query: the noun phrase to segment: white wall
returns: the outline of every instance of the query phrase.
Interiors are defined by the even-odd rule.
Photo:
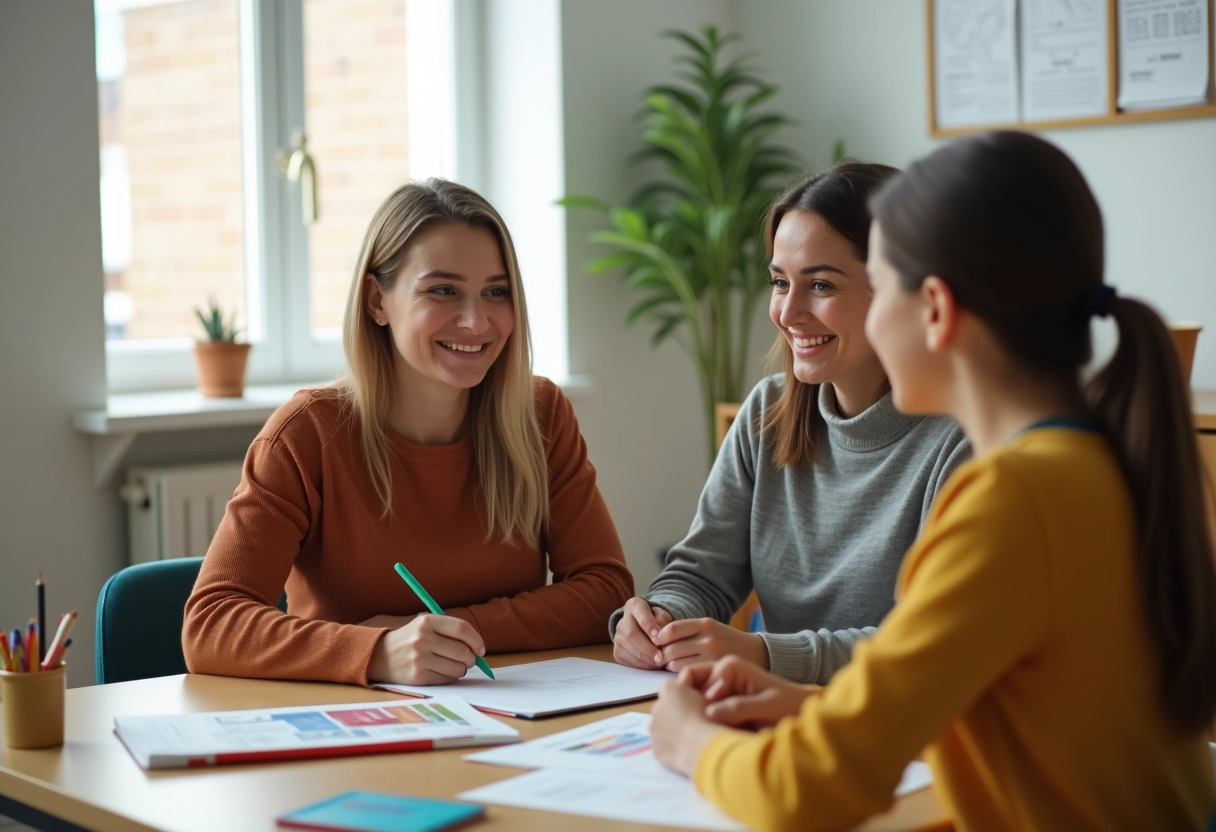
[[[482,192],[497,208],[510,228],[523,276],[533,337],[534,368],[538,374],[561,378],[569,373],[563,346],[567,341],[565,262],[565,211],[554,203],[563,195],[560,3],[556,0],[498,0],[484,4],[480,48],[481,92],[479,133],[486,139],[478,143],[479,159],[466,183]]]
[[[0,4],[0,254],[0,390],[5,391],[0,409],[0,627],[20,626],[35,610],[34,582],[40,569],[47,579],[48,618],[75,607],[81,611],[68,664],[70,686],[93,683],[93,605],[101,584],[119,565],[120,535],[113,494],[92,488],[89,443],[68,426],[72,410],[103,405],[105,388],[98,180],[98,136],[92,4],[69,0]]]
[[[924,3],[896,0],[785,2],[740,3],[741,23],[747,42],[759,51],[768,75],[783,87],[776,104],[802,123],[791,140],[809,158],[827,161],[833,141],[843,137],[852,156],[901,166],[941,144],[928,136],[925,19]],[[1200,336],[1193,374],[1196,388],[1216,388],[1216,119],[1206,119],[1048,131],[1042,134],[1069,152],[1087,176],[1104,210],[1107,233],[1108,280],[1122,293],[1141,297],[1155,305],[1168,319],[1201,321],[1208,329]]]
[[[706,473],[705,436],[694,367],[678,345],[669,341],[656,351],[649,347],[649,330],[642,325],[626,330],[623,317],[637,297],[623,287],[619,275],[587,276],[583,264],[604,250],[587,242],[587,233],[603,226],[604,219],[593,211],[575,211],[567,217],[571,372],[590,376],[594,388],[575,402],[603,492],[615,521],[639,589],[644,589],[658,571],[657,549],[678,541],[687,532]],[[736,4],[727,0],[613,0],[565,0],[562,5],[562,76],[565,117],[565,182],[567,191],[624,201],[640,180],[627,166],[627,156],[641,145],[636,115],[646,86],[671,79],[677,46],[658,34],[668,28],[697,29],[708,23],[734,29]]]

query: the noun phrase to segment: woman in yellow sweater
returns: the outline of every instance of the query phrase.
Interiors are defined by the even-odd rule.
[[[299,392],[270,418],[247,453],[243,476],[205,559],[185,612],[183,648],[191,672],[367,684],[373,680],[430,685],[458,679],[485,652],[533,650],[606,641],[604,621],[632,592],[632,580],[569,401],[550,380],[533,377],[524,291],[510,237],[500,216],[482,196],[453,182],[432,180],[400,187],[383,202],[369,225],[349,293],[343,334],[349,374],[339,385]],[[422,602],[392,570],[400,560],[448,613],[428,616]],[[285,614],[276,607],[285,587],[289,603]]]
[[[952,414],[972,440],[976,458],[959,469],[939,494],[926,526],[901,566],[898,602],[876,633],[822,692],[793,685],[734,658],[687,669],[662,692],[652,720],[656,753],[729,813],[760,829],[827,829],[849,826],[889,806],[903,766],[922,752],[935,772],[935,787],[959,830],[1202,829],[1214,811],[1216,787],[1204,732],[1216,713],[1216,577],[1188,395],[1167,329],[1153,310],[1103,284],[1103,228],[1096,201],[1076,166],[1057,148],[1025,133],[997,132],[960,140],[919,161],[876,196],[868,269],[874,294],[865,330],[888,372],[897,406],[907,412]],[[1090,319],[1111,316],[1120,334],[1116,352],[1101,372],[1083,385],[1080,369],[1091,359]]]

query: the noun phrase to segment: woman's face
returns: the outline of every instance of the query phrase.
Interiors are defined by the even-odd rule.
[[[887,371],[894,403],[898,409],[906,413],[923,413],[940,412],[933,394],[934,383],[929,370],[935,363],[926,346],[925,310],[917,293],[908,291],[901,285],[898,273],[886,256],[882,232],[878,222],[873,222],[870,233],[868,272],[873,298],[865,324],[866,335]]]
[[[497,239],[490,231],[457,222],[427,228],[416,235],[393,288],[383,293],[369,274],[368,309],[375,321],[388,326],[395,348],[394,367],[398,377],[413,382],[424,381],[452,388],[466,389],[479,385],[504,348],[515,324],[511,285]]]
[[[871,297],[863,261],[858,258],[853,246],[818,214],[796,209],[783,216],[775,232],[770,277],[772,288],[770,315],[792,353],[794,376],[803,383],[833,383],[840,406],[852,415],[868,406],[882,386],[883,370],[863,331]]]

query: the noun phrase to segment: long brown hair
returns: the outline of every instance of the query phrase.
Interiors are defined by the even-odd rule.
[[[897,169],[885,165],[844,160],[828,170],[814,175],[786,191],[770,208],[765,225],[765,240],[768,259],[772,260],[774,239],[781,219],[791,211],[804,211],[818,215],[851,244],[859,260],[864,263],[867,258],[870,220],[868,201],[881,185],[897,173]],[[780,397],[764,412],[759,429],[772,432],[772,462],[779,467],[801,467],[815,465],[818,459],[818,440],[823,423],[818,407],[819,384],[805,384],[794,377],[792,353],[783,335],[779,333],[767,359],[770,366],[784,368],[785,384]]]
[[[1137,563],[1150,633],[1160,652],[1164,709],[1175,727],[1190,733],[1207,727],[1216,713],[1216,568],[1203,502],[1204,489],[1188,391],[1168,329],[1156,312],[1140,301],[1116,296],[1103,284],[1104,234],[1100,208],[1080,171],[1062,151],[1043,140],[1024,133],[1001,131],[962,139],[913,164],[873,199],[874,214],[883,229],[885,252],[907,290],[915,292],[927,275],[937,275],[951,287],[959,304],[984,321],[1011,356],[1085,400],[1111,440],[1136,508]],[[1109,314],[1118,326],[1118,345],[1111,361],[1082,387],[1081,368],[1091,359],[1090,315]]]
[[[365,275],[372,275],[383,292],[392,289],[407,258],[412,240],[421,230],[454,222],[489,231],[498,243],[508,275],[514,314],[514,328],[503,351],[480,384],[471,390],[466,420],[485,503],[487,536],[536,546],[549,512],[547,464],[534,399],[530,341],[525,296],[512,240],[501,217],[487,200],[469,188],[439,178],[410,183],[398,188],[381,205],[370,222],[349,291],[345,314],[344,343],[348,372],[338,391],[360,422],[363,455],[385,516],[391,514],[393,448],[386,423],[394,395],[393,344],[388,329],[374,324],[365,302]]]

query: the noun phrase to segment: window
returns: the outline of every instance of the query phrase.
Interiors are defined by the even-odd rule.
[[[250,383],[332,377],[341,370],[340,327],[352,270],[370,214],[393,187],[412,177],[457,176],[453,147],[453,2],[441,0],[96,0],[96,23],[107,366],[111,391],[192,386],[194,377],[190,344],[202,331],[192,310],[210,297],[237,314],[245,337],[254,343],[249,370]],[[284,173],[291,154],[304,151],[315,161],[317,220],[305,220],[306,176],[290,182]]]

